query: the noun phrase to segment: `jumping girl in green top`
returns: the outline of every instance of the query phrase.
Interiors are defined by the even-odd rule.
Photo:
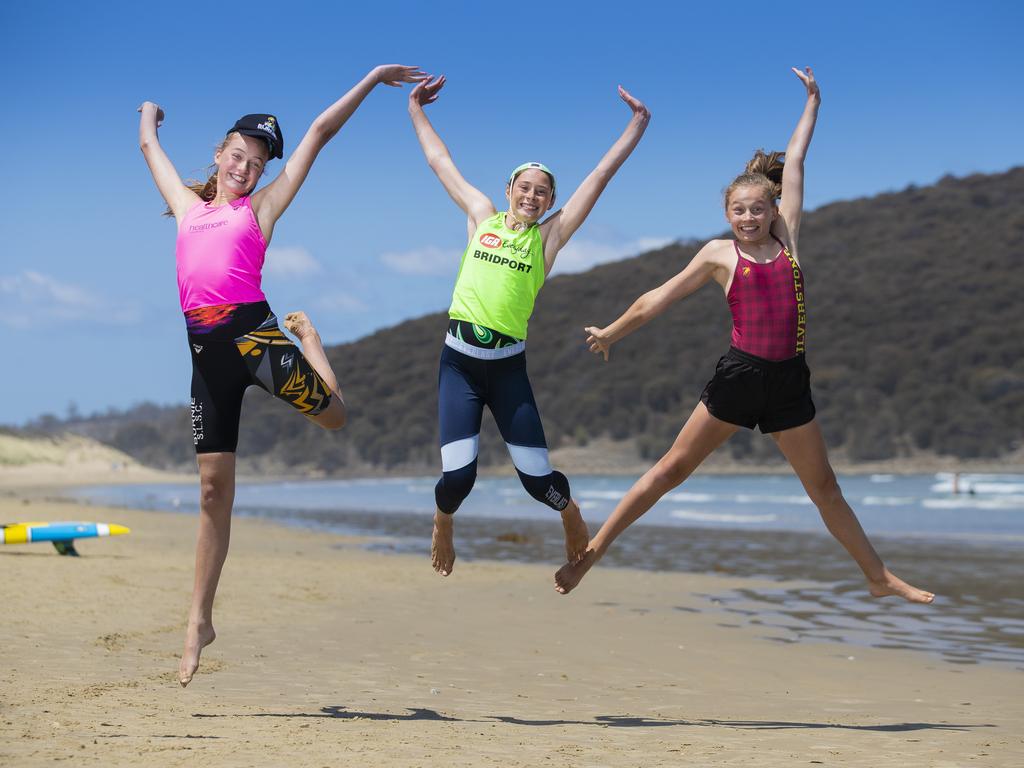
[[[641,139],[651,116],[644,105],[619,86],[619,95],[633,113],[624,132],[559,211],[541,221],[554,204],[556,193],[555,175],[541,163],[526,163],[513,170],[506,186],[507,210],[499,212],[488,198],[464,179],[422,108],[435,101],[446,80],[443,76],[417,85],[410,94],[409,109],[415,131],[428,162],[450,196],[466,215],[469,241],[463,256],[449,312],[450,321],[440,362],[439,385],[440,438],[443,473],[435,489],[436,507],[432,548],[433,568],[444,577],[451,573],[455,559],[452,516],[473,487],[476,475],[479,433],[484,405],[490,408],[526,491],[535,499],[561,512],[568,560],[576,563],[587,551],[588,531],[564,475],[550,467],[546,440],[526,370],[525,341],[535,298],[561,249],[587,217],[604,188]]]

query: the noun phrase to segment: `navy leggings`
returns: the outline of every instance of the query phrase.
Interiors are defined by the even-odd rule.
[[[523,486],[532,497],[556,510],[564,509],[570,498],[569,483],[563,474],[551,469],[546,442],[537,406],[527,374],[525,352],[497,360],[477,359],[445,345],[441,354],[439,374],[439,420],[443,474],[435,488],[436,507],[444,513],[454,513],[472,489],[476,477],[479,436],[484,405],[488,407],[508,448]]]

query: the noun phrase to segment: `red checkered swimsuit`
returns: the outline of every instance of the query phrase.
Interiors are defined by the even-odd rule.
[[[789,359],[805,352],[806,318],[804,283],[801,269],[787,247],[773,234],[780,247],[780,252],[773,261],[763,264],[754,262],[742,256],[735,242],[737,261],[732,282],[727,297],[733,320],[731,344],[734,348],[763,359],[777,361]]]

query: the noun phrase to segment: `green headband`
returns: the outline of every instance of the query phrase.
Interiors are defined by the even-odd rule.
[[[508,183],[510,185],[514,182],[515,178],[522,172],[529,169],[536,169],[541,171],[548,175],[552,184],[552,194],[554,194],[556,185],[555,181],[555,177],[553,173],[548,167],[541,163],[535,162],[528,162],[520,165],[514,169],[510,175]]]

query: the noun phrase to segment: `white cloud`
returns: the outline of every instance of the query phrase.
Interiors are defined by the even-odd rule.
[[[381,254],[380,261],[398,273],[420,275],[439,275],[454,273],[461,257],[460,252],[433,246],[426,246],[422,248],[403,252],[388,252]]]
[[[322,266],[306,249],[300,246],[288,246],[286,247],[273,247],[268,249],[263,270],[265,274],[286,279],[298,279],[322,272]]]
[[[599,264],[615,261],[638,255],[642,253],[664,247],[675,241],[671,238],[659,237],[641,237],[627,241],[617,240],[607,240],[599,241],[579,239],[571,240],[559,253],[556,259],[553,274],[575,273],[585,271]]]
[[[116,306],[80,286],[62,282],[48,275],[30,270],[24,270],[18,274],[0,277],[0,295],[4,309],[0,317],[0,322],[8,327],[22,329],[45,324],[56,324],[85,321],[103,325],[121,324],[138,320],[138,311],[133,307],[120,305]]]

